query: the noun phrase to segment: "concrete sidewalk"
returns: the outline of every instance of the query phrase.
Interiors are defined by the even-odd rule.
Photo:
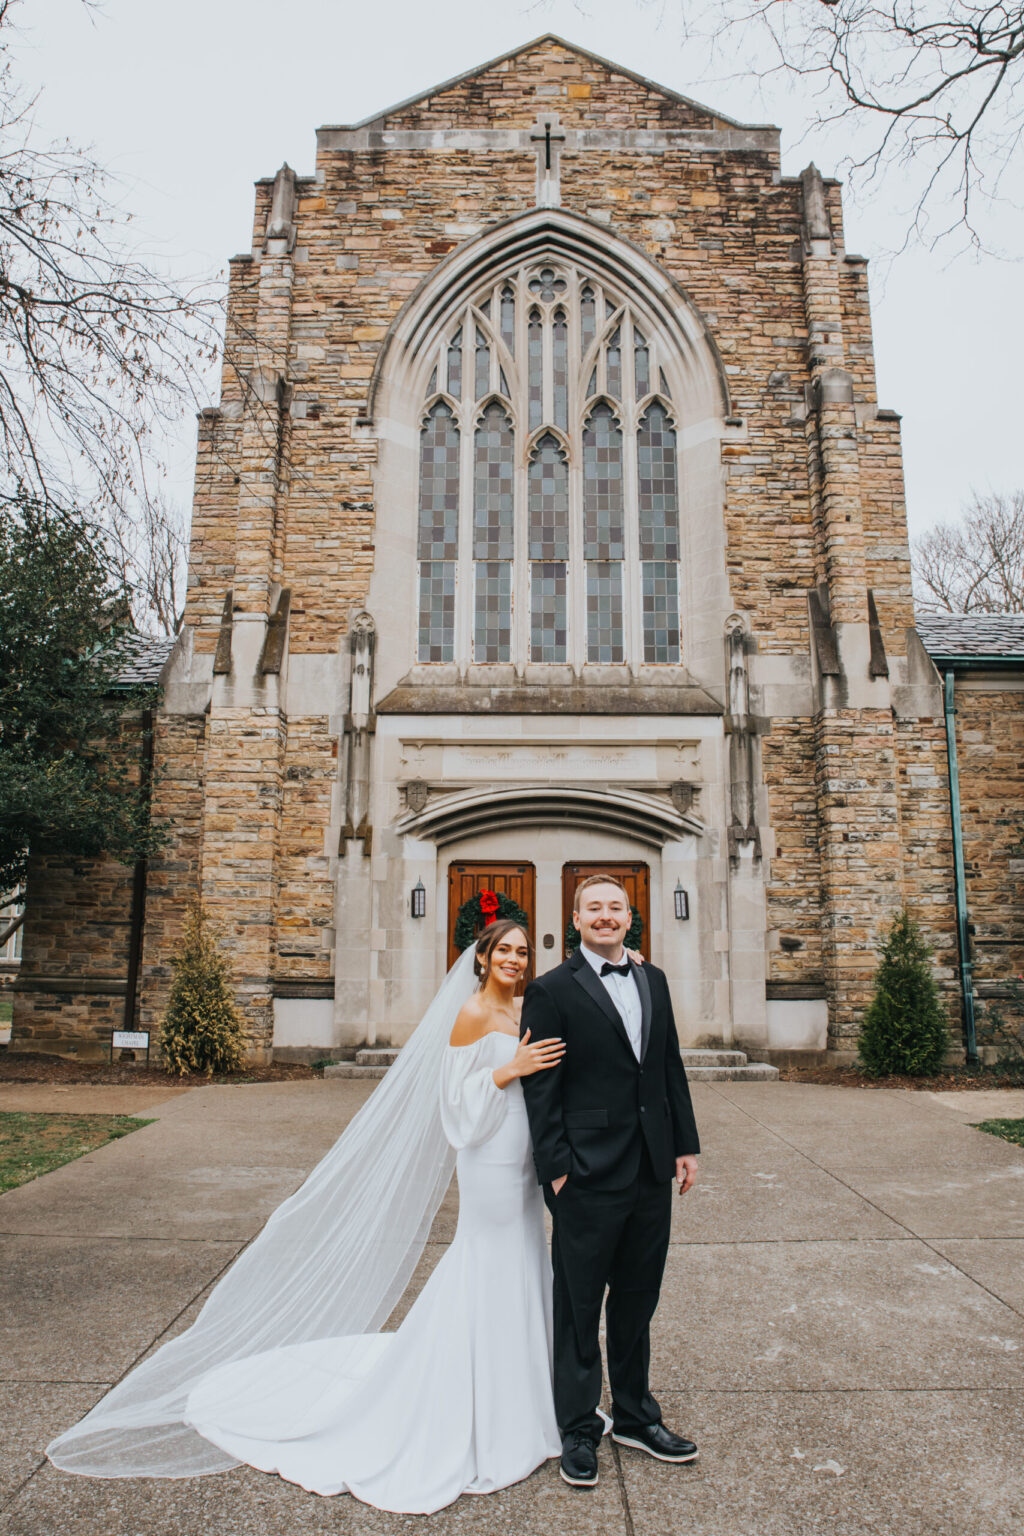
[[[975,1131],[969,1120],[1022,1113],[1010,1094],[972,1107],[970,1097],[794,1085],[698,1084],[693,1093],[705,1150],[699,1187],[677,1204],[674,1240],[653,1339],[652,1380],[668,1424],[699,1440],[701,1459],[676,1469],[604,1443],[599,1487],[592,1493],[569,1490],[552,1463],[516,1487],[486,1498],[466,1499],[429,1520],[430,1531],[621,1536],[862,1536],[1016,1536],[1024,1522],[1024,1150]],[[426,1518],[381,1514],[345,1497],[324,1500],[246,1468],[202,1481],[97,1482],[58,1474],[41,1456],[49,1437],[75,1420],[161,1336],[179,1331],[195,1313],[206,1291],[281,1199],[297,1186],[365,1097],[368,1085],[343,1081],[204,1087],[146,1107],[157,1122],[0,1199],[0,1247],[5,1285],[0,1362],[0,1530],[26,1536],[307,1536],[323,1532],[396,1534],[428,1526]],[[451,1195],[437,1221],[420,1279],[450,1239],[456,1209]]]

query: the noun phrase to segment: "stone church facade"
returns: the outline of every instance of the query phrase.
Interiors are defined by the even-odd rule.
[[[172,839],[143,875],[106,866],[69,883],[51,865],[32,883],[14,1035],[27,1047],[94,1051],[126,1015],[157,1030],[184,906],[197,891],[220,923],[255,1055],[313,1056],[406,1038],[453,957],[456,917],[481,890],[500,891],[528,913],[542,970],[562,959],[572,886],[587,868],[613,868],[626,880],[642,922],[642,948],[669,973],[684,1043],[722,1042],[770,1053],[851,1049],[870,989],[879,924],[906,903],[934,946],[956,1028],[960,996],[943,683],[914,625],[898,416],[876,400],[866,262],[845,247],[839,186],[813,168],[785,175],[775,128],[740,124],[551,36],[356,126],[320,129],[312,175],[282,171],[257,185],[251,248],[231,262],[222,398],[200,417],[188,602],[184,630],[165,665],[153,733],[153,807]],[[1007,772],[1022,803],[1020,673],[1006,680]],[[993,816],[985,837],[1006,864],[1013,818]],[[1023,915],[1014,909],[1005,949],[1012,964]]]

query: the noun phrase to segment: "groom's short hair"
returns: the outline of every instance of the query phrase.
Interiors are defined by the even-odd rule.
[[[573,905],[573,911],[579,913],[581,894],[588,888],[595,885],[611,885],[618,888],[626,899],[627,908],[630,904],[628,892],[620,880],[613,875],[606,873],[599,873],[587,877],[578,884],[575,890]]]

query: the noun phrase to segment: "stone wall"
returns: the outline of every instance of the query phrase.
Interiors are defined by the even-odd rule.
[[[140,984],[139,1027],[150,1031],[155,1047],[172,979],[171,959],[179,945],[186,909],[200,887],[202,850],[205,729],[204,715],[163,712],[158,716],[155,749],[158,766],[153,785],[152,812],[154,821],[168,831],[168,842],[148,862],[145,922]]]
[[[1024,686],[958,676],[956,688],[957,741],[968,910],[973,929],[975,979],[979,996],[1002,991],[1004,982],[1024,972],[1024,720]]]
[[[51,1053],[72,1052],[87,1060],[108,1055],[113,1029],[151,1028],[142,988],[137,989],[132,1017],[126,1017],[126,1008],[135,867],[106,856],[69,862],[53,854],[31,859],[28,880],[22,961],[14,992],[12,1048]],[[141,768],[141,716],[126,716],[111,750],[112,770],[136,784]],[[161,801],[160,782],[165,769],[162,765],[155,777],[153,801],[158,821]],[[167,851],[177,848],[188,827],[173,825]],[[158,720],[156,730],[160,736],[166,727]]]
[[[71,1051],[88,1060],[108,1053],[111,1030],[125,1028],[124,1018],[133,870],[108,858],[69,865],[57,859],[40,857],[31,862],[26,895],[30,919],[26,922],[21,969],[15,986],[12,1044],[16,1050],[63,1053]]]

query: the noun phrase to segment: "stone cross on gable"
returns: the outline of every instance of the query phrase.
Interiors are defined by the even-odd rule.
[[[536,201],[538,207],[560,207],[560,148],[566,136],[556,114],[539,113],[537,121],[530,129],[530,139],[537,144],[537,188]]]

